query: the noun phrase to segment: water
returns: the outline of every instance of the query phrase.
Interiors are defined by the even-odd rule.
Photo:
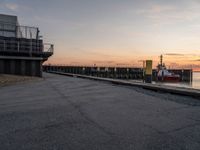
[[[193,76],[192,88],[199,89],[200,89],[200,72],[195,72],[194,71]]]
[[[158,83],[161,84],[172,86],[181,87],[189,88],[200,89],[200,72],[193,72],[193,81],[191,82],[186,82],[172,83]],[[156,84],[155,82],[154,84]]]
[[[200,72],[193,72],[193,81],[191,82],[184,82],[172,83],[168,83],[164,82],[164,83],[160,82],[156,83],[154,80],[152,83],[153,84],[165,85],[179,87],[189,88],[198,89],[200,90]],[[129,81],[138,82],[144,82],[141,80],[131,80]]]

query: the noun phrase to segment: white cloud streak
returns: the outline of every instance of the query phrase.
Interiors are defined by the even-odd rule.
[[[160,24],[174,24],[179,22],[190,21],[194,21],[198,18],[200,18],[200,12],[199,14],[200,6],[200,5],[195,5],[192,3],[191,5],[187,6],[182,6],[178,7],[175,5],[163,5],[153,4],[143,9],[140,9],[136,11],[136,14],[144,17],[151,20],[152,22]]]
[[[19,9],[19,5],[18,5],[14,3],[6,3],[4,4],[6,8],[12,11],[18,11]]]

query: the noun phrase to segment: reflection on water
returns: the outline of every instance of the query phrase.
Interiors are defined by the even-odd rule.
[[[193,74],[193,78],[192,87],[198,89],[200,89],[200,72],[194,72]]]
[[[181,87],[190,88],[199,89],[200,91],[200,72],[193,72],[193,81],[191,82],[181,82],[175,83],[157,82],[153,81],[152,84],[166,85],[170,86]],[[131,80],[129,81],[136,82],[144,82],[141,80]]]
[[[193,72],[193,81],[191,82],[186,82],[172,83],[160,83],[162,84],[172,86],[182,87],[191,88],[200,89],[200,72]],[[156,84],[155,82],[154,84]]]

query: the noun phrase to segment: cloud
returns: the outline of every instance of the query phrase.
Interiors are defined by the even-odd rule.
[[[130,66],[130,64],[128,63],[117,63],[116,66],[122,66],[120,67],[125,66]]]
[[[20,6],[14,3],[5,3],[5,7],[10,10],[13,11],[18,11],[19,7]]]
[[[113,61],[109,61],[106,60],[102,61],[93,61],[93,63],[98,64],[113,64],[117,62]]]
[[[0,1],[0,9],[4,9],[14,12],[24,11],[28,11],[33,10],[33,8],[23,4],[19,3],[18,4],[16,0],[16,4],[15,2],[2,1],[1,3]]]
[[[109,59],[114,58],[112,59],[117,58],[118,58],[118,59],[123,57],[124,56],[114,54],[110,54],[103,52],[100,51],[102,50],[93,50],[95,51],[83,49],[77,48],[72,48],[71,50],[75,51],[73,52],[81,53],[87,55],[93,56],[96,57],[97,56],[103,58],[111,58]]]
[[[164,5],[166,6],[162,5],[153,5],[148,8],[144,9],[141,10],[141,9],[137,11],[137,14],[141,15],[142,13],[142,15],[151,14],[156,14],[163,13],[169,11],[171,11],[177,9],[173,6],[168,6]]]
[[[195,59],[197,60],[193,60],[196,61],[200,61],[200,59]]]
[[[70,65],[81,65],[81,62],[72,61],[71,63],[70,61]]]
[[[186,21],[194,21],[199,18],[200,18],[200,16],[199,12],[200,6],[193,3],[184,4],[186,3],[180,4],[180,7],[177,7],[177,5],[172,3],[170,5],[158,4],[152,4],[141,10],[142,9],[137,10],[136,13],[137,14],[150,20],[156,24],[154,25],[161,24],[174,24]]]
[[[167,53],[164,55],[171,56],[184,56],[186,54],[176,53]]]

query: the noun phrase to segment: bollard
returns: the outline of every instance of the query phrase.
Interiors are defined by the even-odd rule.
[[[145,79],[145,83],[152,83],[152,60],[146,60],[146,66]]]

